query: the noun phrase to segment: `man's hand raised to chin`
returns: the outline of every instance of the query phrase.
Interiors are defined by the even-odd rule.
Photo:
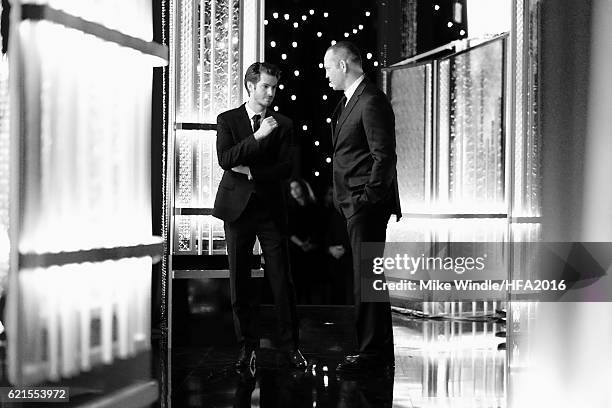
[[[268,136],[272,131],[278,127],[277,121],[271,115],[261,121],[260,127],[254,134],[255,140],[260,140]]]

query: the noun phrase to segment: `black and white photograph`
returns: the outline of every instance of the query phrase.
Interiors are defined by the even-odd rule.
[[[612,0],[0,0],[0,407],[241,408],[612,408],[612,238]]]

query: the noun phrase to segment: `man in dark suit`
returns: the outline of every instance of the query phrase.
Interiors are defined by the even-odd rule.
[[[391,214],[401,217],[397,184],[395,141],[395,120],[392,108],[384,93],[364,77],[359,50],[352,43],[342,41],[330,47],[323,58],[326,75],[333,89],[344,91],[344,96],[334,111],[332,122],[334,203],[346,219],[353,257],[354,289],[358,354],[346,356],[338,367],[339,371],[357,370],[394,365],[393,336],[388,292],[382,294],[384,301],[373,302],[364,300],[362,296],[360,265],[361,242],[385,242],[387,224]],[[374,256],[383,256],[382,252]]]
[[[306,361],[298,349],[298,326],[295,303],[295,293],[288,262],[288,246],[286,237],[287,219],[286,205],[282,182],[289,177],[292,170],[293,124],[290,119],[268,109],[274,98],[280,73],[276,66],[264,62],[252,64],[247,70],[244,81],[249,97],[249,101],[239,107],[220,114],[217,119],[217,151],[219,164],[225,170],[216,195],[213,216],[223,219],[229,260],[231,296],[235,327],[241,349],[237,364],[237,368],[254,367],[259,340],[259,292],[251,274],[251,259],[256,236],[260,241],[265,263],[265,275],[268,279],[274,296],[278,321],[280,348],[286,351],[290,364],[298,368],[306,367]]]

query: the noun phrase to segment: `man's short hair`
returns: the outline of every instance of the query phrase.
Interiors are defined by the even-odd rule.
[[[251,83],[256,84],[259,82],[260,78],[262,72],[280,79],[281,73],[280,69],[275,65],[270,63],[264,62],[256,62],[250,65],[246,71],[244,79],[244,85],[246,89],[248,94],[250,95],[248,88],[247,83]]]
[[[339,41],[333,45],[328,48],[328,51],[333,51],[334,55],[338,55],[342,59],[346,59],[350,64],[360,66],[362,65],[362,60],[359,48],[353,43],[348,41]]]

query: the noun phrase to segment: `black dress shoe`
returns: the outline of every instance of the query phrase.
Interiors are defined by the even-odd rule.
[[[238,358],[234,366],[238,369],[249,368],[254,369],[256,366],[256,352],[254,348],[246,347],[242,346]]]
[[[374,355],[357,354],[359,355],[349,355],[344,358],[343,361],[338,364],[337,369],[338,372],[359,371],[378,369],[394,368],[394,360]]]
[[[289,352],[288,353],[288,359],[291,366],[295,368],[302,369],[306,368],[307,366],[307,362],[303,355],[302,354],[299,349],[296,349]]]

